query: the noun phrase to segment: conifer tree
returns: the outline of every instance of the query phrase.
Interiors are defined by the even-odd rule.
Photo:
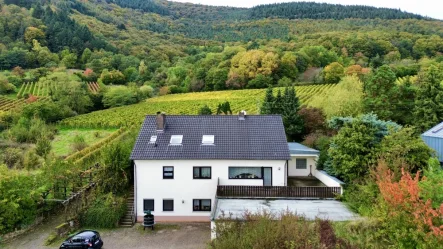
[[[285,92],[283,98],[282,107],[282,111],[281,113],[283,120],[287,137],[290,142],[294,140],[299,141],[303,138],[301,137],[303,130],[303,120],[298,113],[300,107],[300,103],[295,90],[293,87],[286,87]]]
[[[273,109],[275,102],[275,96],[274,98],[272,87],[268,87],[267,91],[266,92],[265,98],[260,110],[260,113],[263,115],[269,114],[273,114]]]
[[[277,95],[275,99],[274,104],[272,108],[272,114],[282,114],[283,110],[283,105],[282,107],[283,102],[283,98],[280,88],[277,93]]]
[[[443,87],[441,86],[442,76],[439,72],[437,67],[431,66],[424,74],[418,89],[416,97],[414,115],[416,125],[423,131],[430,128],[435,125],[443,121]]]
[[[415,106],[416,87],[413,86],[408,77],[406,81],[398,87],[398,92],[397,96],[396,105],[392,118],[392,120],[401,125],[414,125],[414,118],[411,114],[411,110],[414,110]]]
[[[232,115],[232,112],[229,101],[227,101],[223,103],[218,105],[218,106],[217,110],[216,115],[221,115],[222,113],[226,115]]]

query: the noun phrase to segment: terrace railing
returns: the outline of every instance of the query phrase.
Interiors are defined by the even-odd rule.
[[[281,186],[244,186],[222,185],[217,185],[217,197],[222,198],[306,198],[325,199],[334,198],[341,194],[341,187],[320,187],[316,186],[310,187],[303,187]]]

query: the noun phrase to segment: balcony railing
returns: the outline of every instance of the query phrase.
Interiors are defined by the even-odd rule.
[[[334,198],[341,193],[341,187],[303,187],[281,186],[240,186],[222,185],[218,185],[217,188],[217,197],[226,198],[317,198],[319,199]]]

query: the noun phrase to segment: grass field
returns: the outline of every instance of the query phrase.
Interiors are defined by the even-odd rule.
[[[66,156],[73,153],[72,145],[74,138],[78,135],[83,136],[87,145],[89,146],[94,144],[104,139],[109,135],[117,129],[60,129],[58,134],[57,134],[52,142],[52,151],[55,155],[60,156]]]
[[[91,128],[98,127],[114,127],[131,126],[133,125],[140,126],[145,116],[149,114],[154,114],[159,111],[165,112],[168,114],[176,114],[193,115],[198,114],[199,109],[204,105],[208,105],[215,114],[218,104],[229,100],[233,114],[245,109],[248,114],[259,114],[259,110],[264,98],[266,89],[252,89],[250,90],[240,90],[178,94],[169,95],[152,98],[143,103],[95,112],[66,119],[61,122],[62,125],[70,127],[87,127]],[[297,86],[296,89],[297,95],[303,105],[308,105],[313,96],[320,95],[326,95],[335,85],[330,84],[328,85],[319,85]],[[274,92],[279,90],[275,87]]]

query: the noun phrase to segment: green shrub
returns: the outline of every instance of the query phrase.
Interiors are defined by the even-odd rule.
[[[74,152],[80,151],[87,147],[88,145],[85,140],[84,136],[80,135],[76,135],[74,138],[72,143],[71,146]]]
[[[285,76],[284,77],[278,80],[278,86],[281,87],[286,87],[291,86],[293,85],[293,81],[289,78]]]
[[[379,220],[370,218],[352,221],[342,222],[335,222],[333,225],[336,233],[338,237],[345,239],[358,248],[378,249],[379,248],[394,248],[393,243],[387,240],[386,231],[382,224]]]
[[[39,138],[44,137],[51,139],[53,138],[55,131],[54,127],[46,125],[45,122],[40,119],[36,118],[29,119],[22,116],[14,126],[9,130],[8,135],[10,139],[20,143],[35,143]]]
[[[371,215],[380,192],[375,182],[368,179],[365,184],[359,184],[347,185],[346,189],[345,189],[343,198],[350,209],[364,216]]]
[[[55,102],[49,101],[43,102],[39,101],[37,102],[31,103],[23,107],[22,116],[32,120],[33,117],[37,117],[48,123],[55,123],[55,122],[74,115],[74,113],[67,106],[63,105],[56,104]]]
[[[41,199],[41,192],[37,191],[43,184],[42,179],[39,174],[29,174],[21,171],[13,170],[9,170],[5,165],[0,165],[0,234],[10,232],[16,229],[20,229],[32,223],[35,219],[38,213],[38,204]]]
[[[27,170],[31,170],[35,169],[40,168],[41,164],[42,164],[41,161],[40,157],[38,156],[34,150],[30,150],[25,153],[25,154],[23,162],[23,167]]]
[[[6,148],[3,154],[3,161],[7,166],[9,168],[14,168],[12,167],[20,168],[22,168],[21,167],[23,163],[23,152],[21,149],[17,148]]]
[[[95,138],[99,138],[103,136],[102,135],[100,131],[95,131],[93,134]]]
[[[238,221],[222,215],[216,222],[215,232],[218,238],[211,243],[211,248],[221,249],[242,248],[253,248],[257,249],[278,248],[299,248],[291,246],[300,245],[310,245],[310,248],[320,248],[320,242],[316,232],[314,224],[301,217],[288,213],[282,214],[281,221],[276,221],[275,215],[265,211],[258,214],[245,213],[243,217],[244,221]]]
[[[51,147],[51,142],[48,138],[44,137],[41,137],[41,138],[37,140],[35,151],[39,156],[46,158],[46,156],[50,153],[52,146]]]
[[[113,228],[117,226],[120,219],[126,212],[126,202],[125,198],[121,197],[115,197],[111,192],[109,194],[98,196],[92,204],[88,209],[81,213],[80,218],[81,225],[84,227],[103,228]]]
[[[148,85],[144,85],[139,88],[141,89],[139,89],[144,99],[145,98],[149,98],[153,96],[154,92],[154,91],[153,87],[152,87]]]
[[[431,158],[427,169],[424,169],[424,175],[425,179],[420,182],[420,196],[425,200],[429,199],[433,201],[432,202],[434,208],[438,208],[443,202],[443,171],[437,158]]]
[[[128,105],[137,103],[139,101],[137,91],[134,91],[134,89],[129,88],[125,86],[115,86],[106,91],[103,96],[103,103],[105,107],[116,107]]]
[[[283,212],[279,214],[272,214],[264,210],[263,212],[254,214],[246,212],[243,216],[241,221],[222,215],[216,222],[215,232],[218,237],[210,243],[210,248],[223,249],[242,248],[266,249],[271,248],[286,248],[291,249],[300,248],[323,248],[352,248],[347,242],[337,237],[330,222],[322,220],[310,221],[304,218],[288,212]]]
[[[2,77],[0,77],[0,94],[5,94],[14,92],[16,89],[16,88],[13,84],[9,83],[7,79],[5,79]]]
[[[204,106],[200,108],[199,113],[199,115],[212,115],[212,110],[206,105],[204,105]]]
[[[110,71],[106,69],[104,69],[100,77],[100,78],[104,85],[115,84],[120,85],[125,84],[126,80],[125,76],[123,73],[118,70],[114,70]]]
[[[132,148],[134,142],[127,140],[129,141],[122,141],[118,143],[107,145],[109,146],[105,147],[101,155],[102,165],[95,176],[95,182],[97,183],[97,187],[104,193],[112,192],[115,193],[123,193],[127,186],[129,180],[127,170],[131,164],[129,158]]]

